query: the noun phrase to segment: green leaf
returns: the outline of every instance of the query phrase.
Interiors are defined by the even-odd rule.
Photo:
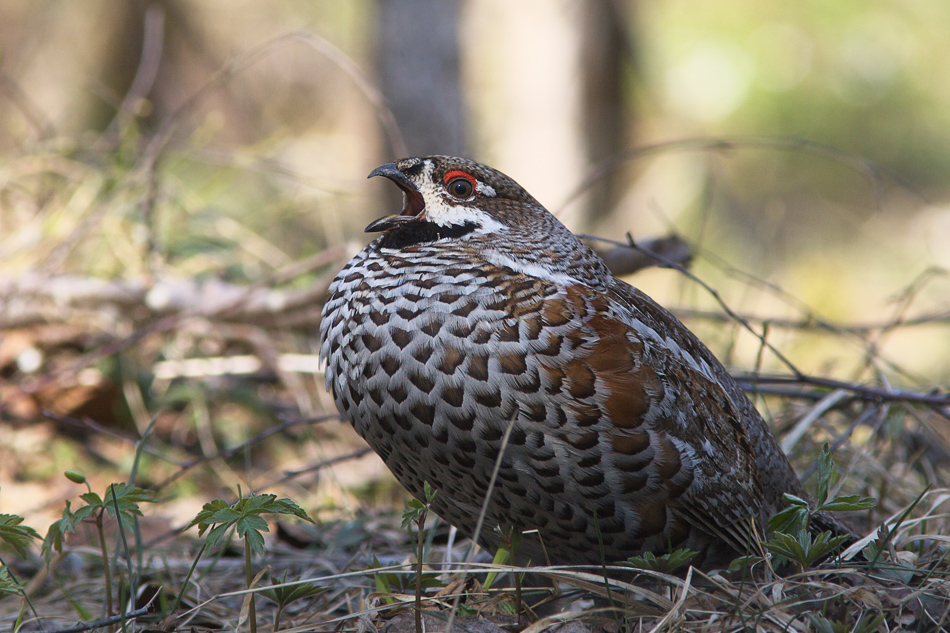
[[[26,556],[28,546],[32,543],[33,539],[41,539],[42,537],[32,528],[21,524],[24,519],[18,515],[6,514],[0,514],[0,541],[5,542],[15,549],[21,556]]]
[[[431,503],[435,499],[437,492],[427,481],[424,481],[424,494],[426,501],[415,498],[410,499],[406,504],[402,516],[402,521],[401,525],[404,530],[409,527],[414,523],[419,523],[421,519],[425,516]]]
[[[796,538],[784,533],[778,532],[765,544],[767,549],[772,553],[802,564],[805,559],[805,552],[802,546]],[[808,536],[808,532],[803,532],[806,536]]]
[[[127,483],[119,483],[111,484],[106,494],[105,503],[108,505],[118,504],[119,510],[123,512],[134,511],[141,515],[137,504],[154,502],[154,494],[150,491],[145,490]],[[116,498],[115,504],[113,501],[113,494]]]
[[[390,573],[379,572],[374,574],[374,584],[378,593],[389,594],[393,593],[393,585],[398,583],[397,575]],[[370,568],[377,569],[382,566],[374,554]],[[385,597],[386,604],[395,604],[395,599],[390,597]]]
[[[270,514],[289,515],[293,515],[308,521],[313,522],[312,520],[302,508],[290,499],[284,498],[278,499],[274,494],[261,494],[243,498],[238,501],[233,507],[238,511],[245,515],[266,513]]]
[[[1,565],[0,566],[0,597],[7,595],[14,595],[21,594],[22,588],[10,575],[6,567]]]
[[[790,506],[803,508],[808,509],[808,502],[804,499],[795,495],[788,493],[784,493],[783,498]]]
[[[812,625],[818,633],[843,633],[830,620],[819,614],[808,614]]]
[[[424,492],[426,499],[426,503],[431,505],[431,504],[435,499],[438,491],[430,485],[428,481],[424,481]]]
[[[243,536],[253,552],[259,556],[264,554],[264,540],[260,531],[253,529],[246,529]],[[241,524],[239,522],[239,529]]]
[[[297,583],[288,585],[287,586],[286,573],[279,579],[271,579],[272,586],[261,591],[260,594],[281,606],[286,606],[295,601],[304,598],[313,596],[323,592],[326,588],[315,585],[312,583],[291,581]]]
[[[72,514],[70,518],[74,526],[92,517],[99,509],[93,506],[87,506],[89,505],[81,507]]]
[[[390,581],[390,574],[378,573],[374,575],[376,590],[379,593],[385,593],[387,594],[392,593],[392,589]]]
[[[65,533],[62,528],[62,521],[58,520],[50,525],[43,543],[41,547],[41,552],[47,565],[49,565],[52,557],[53,551],[62,551],[63,542]]]
[[[506,547],[502,546],[496,551],[492,562],[496,565],[503,565],[507,564],[511,557],[511,551]],[[492,571],[487,574],[483,587],[486,591],[490,589],[498,575],[498,572]]]
[[[772,516],[767,525],[767,532],[796,533],[806,527],[809,517],[807,506],[803,507],[796,505],[791,505],[778,512]]]
[[[746,555],[735,558],[730,564],[727,572],[734,573],[744,568],[752,568],[754,565],[763,561],[763,557],[756,555]]]
[[[264,540],[261,532],[270,531],[267,522],[260,516],[264,514],[293,515],[308,521],[313,522],[304,510],[289,498],[278,499],[274,494],[260,494],[240,498],[232,506],[220,499],[207,503],[188,526],[199,526],[199,536],[203,535],[205,531],[214,526],[208,534],[206,545],[213,548],[231,527],[235,527],[239,536],[247,540],[248,544],[256,554],[264,554]]]
[[[80,495],[81,499],[94,508],[103,508],[103,503],[102,499],[96,492],[88,492]]]
[[[877,500],[870,497],[864,497],[860,495],[845,495],[836,497],[832,500],[819,506],[818,510],[829,512],[856,511],[870,510],[877,506]]]
[[[417,523],[427,511],[427,506],[420,500],[414,498],[407,501],[402,516],[401,528],[406,529],[414,523]]]
[[[820,506],[827,501],[833,473],[834,473],[835,464],[828,444],[824,443],[818,461],[818,505]]]
[[[807,529],[815,512],[834,512],[867,510],[876,506],[876,502],[873,498],[856,495],[844,495],[828,500],[831,483],[835,470],[835,463],[827,443],[822,449],[818,463],[818,505],[813,511],[804,499],[790,494],[783,495],[789,506],[776,513],[768,522],[767,529],[772,536],[767,546],[773,554],[787,558],[804,566],[808,566],[831,553],[847,540],[847,536],[834,536],[832,532],[823,532],[814,537]]]
[[[511,616],[517,615],[516,610],[516,606],[511,602],[502,602],[497,605],[501,613],[506,615]]]
[[[815,538],[813,543],[806,550],[806,555],[805,566],[810,566],[819,560],[829,555],[840,547],[840,546],[850,538],[846,535],[835,536],[829,530],[821,533]]]
[[[130,529],[134,524],[136,516],[143,516],[139,504],[155,502],[153,493],[123,482],[111,484],[107,490],[106,495],[102,503],[105,510],[112,516],[116,517],[123,529]]]
[[[234,509],[246,514],[261,512],[267,505],[276,499],[276,495],[270,494],[258,494],[243,498],[237,501],[234,505]]]
[[[498,565],[503,565],[507,564],[511,557],[511,551],[506,547],[500,547],[496,552],[493,558],[493,564]]]
[[[632,557],[627,560],[628,564],[636,568],[663,573],[669,573],[688,563],[696,556],[697,552],[686,548],[682,548],[658,557],[649,551],[639,556]]]
[[[257,515],[246,515],[240,517],[235,523],[239,536],[243,537],[249,533],[256,532],[266,532],[270,530],[267,523],[264,519]]]
[[[213,549],[227,533],[228,534],[232,526],[231,522],[224,524],[218,525],[209,531],[206,540],[206,547],[209,549]]]
[[[798,533],[797,538],[785,533],[775,533],[766,546],[772,553],[786,558],[804,567],[809,567],[819,560],[830,554],[848,539],[848,535],[835,536],[829,530],[814,536],[809,531],[802,531]]]
[[[242,513],[230,507],[226,507],[215,512],[208,518],[208,523],[215,524],[227,523],[230,524],[238,520],[242,515]]]
[[[48,565],[52,557],[53,551],[62,552],[65,536],[69,533],[75,532],[76,526],[91,515],[97,509],[91,506],[83,506],[74,513],[71,508],[71,502],[67,500],[62,518],[51,524],[48,530],[41,549],[45,561]]]
[[[202,509],[195,517],[186,529],[197,525],[199,528],[199,537],[210,527],[216,522],[211,519],[215,513],[224,508],[228,508],[227,502],[219,499],[203,504]]]
[[[306,511],[293,501],[287,498],[282,498],[274,501],[275,510],[271,510],[273,513],[285,515],[292,515],[309,522],[314,523],[313,519],[306,513]]]

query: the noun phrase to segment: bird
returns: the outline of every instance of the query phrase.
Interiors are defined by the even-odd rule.
[[[770,516],[784,506],[783,495],[808,496],[765,421],[720,361],[683,323],[637,288],[613,276],[603,261],[520,185],[500,171],[464,158],[439,155],[407,158],[378,167],[369,174],[391,180],[403,193],[403,210],[370,223],[365,230],[380,235],[346,264],[329,287],[319,327],[327,388],[338,409],[412,495],[424,501],[426,483],[435,491],[431,511],[493,551],[520,533],[519,556],[539,564],[600,565],[685,548],[694,551],[693,566],[719,569],[741,554],[753,553]]]

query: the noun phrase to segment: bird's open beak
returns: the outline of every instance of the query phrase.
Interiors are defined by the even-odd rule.
[[[365,228],[365,232],[377,232],[390,230],[408,223],[425,219],[425,207],[423,198],[412,181],[401,171],[396,167],[395,163],[388,163],[373,170],[368,177],[383,176],[395,183],[402,191],[404,195],[404,208],[400,214],[385,216],[371,223]]]

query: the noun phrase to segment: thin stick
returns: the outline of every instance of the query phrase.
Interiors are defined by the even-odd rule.
[[[152,600],[147,605],[139,609],[124,614],[115,615],[91,622],[82,624],[75,626],[51,631],[46,633],[79,633],[81,632],[113,625],[124,620],[130,620],[138,617],[147,614],[151,606]]]

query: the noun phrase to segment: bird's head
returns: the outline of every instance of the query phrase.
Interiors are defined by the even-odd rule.
[[[415,233],[429,232],[436,236],[460,237],[468,234],[481,235],[508,231],[516,222],[524,222],[531,213],[546,213],[537,201],[512,179],[496,170],[463,158],[443,156],[431,156],[422,158],[407,158],[381,166],[371,172],[369,177],[383,176],[394,182],[404,193],[404,208],[400,214],[382,217],[366,227],[366,232],[395,231],[407,230]]]
[[[487,261],[533,276],[566,282],[581,279],[591,285],[602,285],[608,274],[601,260],[583,244],[520,185],[499,171],[467,159],[447,156],[430,156],[419,158],[407,158],[377,167],[369,176],[383,176],[394,182],[404,193],[404,205],[401,213],[382,217],[365,228],[366,232],[385,232],[386,238],[379,243],[383,247],[400,249],[422,244],[439,244],[473,248]]]

